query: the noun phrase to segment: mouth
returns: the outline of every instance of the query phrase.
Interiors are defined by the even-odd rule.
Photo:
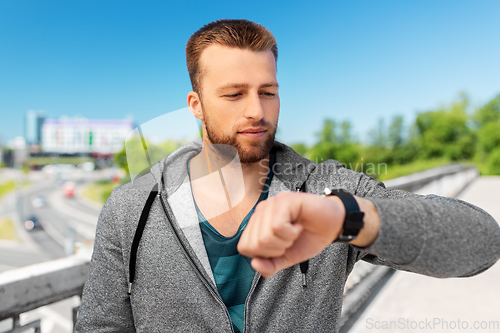
[[[259,138],[263,136],[264,136],[267,131],[265,128],[260,127],[258,128],[251,128],[243,130],[237,133],[246,137],[253,138]]]

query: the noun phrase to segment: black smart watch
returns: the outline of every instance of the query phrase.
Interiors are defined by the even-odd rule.
[[[363,220],[364,216],[364,212],[360,211],[359,206],[356,201],[354,197],[349,193],[341,189],[333,189],[325,188],[323,196],[331,196],[333,195],[339,197],[343,203],[345,207],[346,213],[345,218],[343,223],[343,227],[342,234],[334,241],[339,242],[348,242],[353,240],[357,238],[360,231],[363,228],[364,224]]]

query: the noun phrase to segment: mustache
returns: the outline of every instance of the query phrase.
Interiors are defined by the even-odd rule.
[[[274,129],[274,127],[271,122],[267,122],[261,119],[261,120],[258,121],[248,122],[242,125],[239,125],[237,128],[237,132],[238,132],[245,129],[251,128],[255,128],[262,127],[266,129],[266,130],[273,129]]]

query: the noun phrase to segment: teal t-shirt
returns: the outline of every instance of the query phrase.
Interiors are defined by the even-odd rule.
[[[200,223],[200,227],[207,253],[218,291],[228,311],[236,333],[244,332],[244,317],[245,301],[250,290],[255,273],[250,264],[251,259],[240,255],[237,250],[237,245],[241,235],[250,218],[254,211],[256,205],[261,201],[267,199],[269,186],[272,178],[272,170],[273,156],[271,154],[267,179],[262,192],[256,204],[245,217],[241,223],[239,228],[235,235],[228,237],[222,235],[207,221],[195,203]]]

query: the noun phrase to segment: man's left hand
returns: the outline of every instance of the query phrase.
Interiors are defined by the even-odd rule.
[[[318,254],[336,239],[342,230],[345,214],[345,208],[341,200],[337,196],[322,197],[311,193],[282,192],[277,195],[259,203],[241,236],[238,246],[238,250],[242,255],[253,258],[251,263],[253,268],[261,273],[263,277],[268,277],[279,271],[309,259]],[[380,223],[376,209],[372,202],[366,199],[355,197],[361,210],[365,212],[365,226],[358,237],[356,246],[366,246],[372,243],[378,234]]]

